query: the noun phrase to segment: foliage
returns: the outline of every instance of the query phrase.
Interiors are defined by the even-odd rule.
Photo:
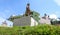
[[[41,20],[40,19],[39,15],[40,16],[41,15],[37,12],[33,11],[30,12],[32,12],[31,16],[37,21]]]
[[[17,19],[22,17],[22,15],[17,15],[19,16],[11,16],[7,19],[13,22],[14,19]]]
[[[53,25],[60,24],[60,21],[55,19],[51,19],[51,24]]]
[[[27,26],[23,27],[15,26],[12,28],[0,27],[0,35],[60,35],[60,26],[49,25],[45,24],[40,24],[42,25],[34,26],[33,27]]]

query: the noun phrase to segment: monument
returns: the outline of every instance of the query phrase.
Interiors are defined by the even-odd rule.
[[[30,8],[30,4],[28,3],[26,7],[26,11],[24,15],[26,16],[22,16],[24,17],[18,19],[14,19],[13,24],[13,26],[34,26],[38,25],[38,23],[35,19],[30,16],[31,14]]]

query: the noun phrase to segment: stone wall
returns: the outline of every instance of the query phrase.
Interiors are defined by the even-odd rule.
[[[30,26],[31,22],[31,17],[27,16],[17,19],[14,19],[14,21],[13,26]]]
[[[38,22],[33,19],[33,18],[29,16],[26,16],[18,19],[14,19],[13,26],[33,26],[38,25]]]

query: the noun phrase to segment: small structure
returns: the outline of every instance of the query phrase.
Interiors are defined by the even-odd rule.
[[[29,16],[25,16],[23,17],[18,19],[14,19],[13,27],[14,26],[34,26],[38,25],[38,22],[33,19],[33,18]]]
[[[51,24],[49,16],[46,15],[48,14],[44,14],[44,17],[41,17],[39,21],[41,25],[42,24]]]
[[[7,24],[5,20],[3,23],[2,21],[2,27],[7,27]]]

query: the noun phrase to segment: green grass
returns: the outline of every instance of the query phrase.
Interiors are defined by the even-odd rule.
[[[44,24],[42,25],[43,24],[36,26],[31,26],[33,27],[27,26],[23,27],[15,26],[12,28],[4,27],[0,27],[0,35],[60,35],[60,26],[57,26]]]

